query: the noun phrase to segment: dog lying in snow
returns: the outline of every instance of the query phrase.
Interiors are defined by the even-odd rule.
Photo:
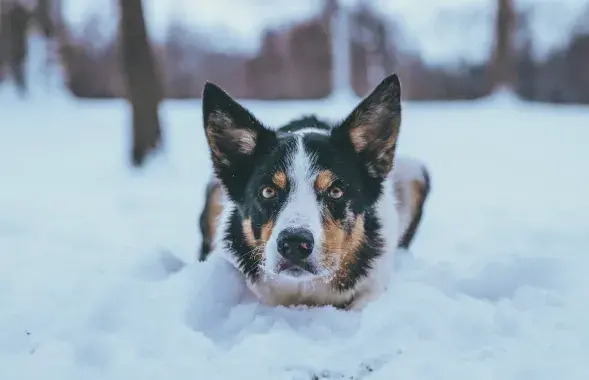
[[[424,165],[415,159],[394,156],[401,123],[401,88],[397,75],[393,74],[382,81],[342,122],[332,125],[311,116],[295,120],[276,130],[267,127],[216,85],[207,82],[203,94],[203,110],[204,126],[215,174],[206,188],[206,201],[200,217],[200,227],[203,240],[200,256],[202,262],[210,255],[217,256],[218,265],[230,265],[234,270],[222,272],[250,291],[263,303],[270,305],[332,306],[345,309],[360,309],[385,291],[393,268],[393,256],[397,248],[408,248],[420,223],[423,207],[429,192],[429,175]]]
[[[424,164],[418,160],[405,156],[398,156],[395,160],[395,169],[390,175],[393,182],[396,198],[397,213],[401,219],[399,225],[401,226],[398,247],[404,249],[409,249],[421,221],[424,206],[430,190],[429,172]],[[205,261],[212,250],[215,234],[226,197],[223,193],[222,187],[217,177],[213,173],[207,184],[205,192],[205,202],[199,218],[199,226],[201,238],[201,246],[198,256],[198,261]],[[305,122],[312,122],[327,125],[313,117],[306,117],[299,120],[295,120],[288,125],[279,129],[286,128],[294,123]]]

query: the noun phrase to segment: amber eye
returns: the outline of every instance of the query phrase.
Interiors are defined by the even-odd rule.
[[[338,187],[332,187],[329,191],[329,197],[333,199],[338,199],[342,198],[344,193],[342,189]]]
[[[275,197],[276,195],[276,191],[274,188],[267,186],[268,187],[264,187],[261,192],[262,197],[266,199],[271,199]]]

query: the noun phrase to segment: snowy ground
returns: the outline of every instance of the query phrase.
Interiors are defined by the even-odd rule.
[[[29,102],[16,100],[0,93],[0,376],[1,380],[184,379],[316,379],[325,377],[341,379],[419,379],[585,380],[589,378],[589,275],[588,175],[589,109],[518,104],[502,99],[468,103],[406,104],[400,151],[426,160],[432,172],[433,191],[411,256],[406,254],[390,292],[359,315],[327,309],[309,311],[242,305],[223,320],[210,312],[217,329],[205,335],[190,329],[187,316],[193,287],[203,267],[196,263],[173,275],[165,275],[165,252],[170,252],[193,264],[199,240],[195,224],[203,201],[204,182],[210,173],[198,101],[165,104],[164,113],[167,153],[136,174],[127,165],[127,112],[123,102],[75,102],[59,97],[52,99],[38,96]],[[342,117],[353,104],[248,102],[252,109],[267,123],[283,122],[302,112],[316,111],[328,117]]]

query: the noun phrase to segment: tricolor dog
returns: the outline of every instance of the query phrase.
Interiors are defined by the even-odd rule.
[[[204,238],[200,257],[214,256],[233,267],[247,289],[263,303],[270,305],[332,306],[347,309],[360,309],[385,291],[393,269],[393,258],[397,247],[408,247],[420,221],[423,206],[429,191],[429,176],[423,164],[409,159],[396,159],[395,154],[401,123],[401,89],[397,74],[385,78],[341,123],[329,124],[314,117],[303,117],[277,129],[268,127],[216,85],[207,82],[203,95],[204,127],[216,176],[207,189],[207,198],[201,217],[201,232]]]

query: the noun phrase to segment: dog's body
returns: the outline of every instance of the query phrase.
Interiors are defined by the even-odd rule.
[[[417,226],[429,187],[427,171],[418,163],[404,160],[404,167],[420,167],[414,174],[396,183],[393,168],[396,144],[401,120],[400,85],[395,74],[386,79],[341,123],[330,125],[313,117],[299,119],[277,130],[268,129],[249,112],[216,86],[207,83],[203,96],[203,112],[205,129],[217,180],[207,186],[207,201],[201,217],[201,231],[203,235],[202,259],[208,255],[213,235],[214,255],[233,265],[245,285],[262,302],[271,305],[300,305],[317,306],[330,305],[341,308],[359,309],[386,290],[393,267],[394,252],[398,246],[409,246]],[[395,198],[401,199],[400,207]]]

